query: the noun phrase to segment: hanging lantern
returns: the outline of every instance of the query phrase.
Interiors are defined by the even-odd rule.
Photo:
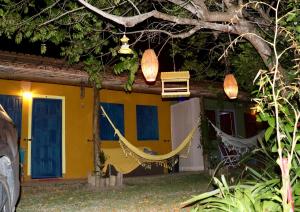
[[[154,82],[156,79],[156,75],[157,77],[159,62],[158,64],[158,59],[153,49],[147,49],[143,54],[141,62],[141,66],[143,74],[146,80],[150,82]]]
[[[236,80],[233,74],[228,74],[225,76],[224,83],[224,90],[229,99],[235,99],[237,98],[238,90],[238,85]]]
[[[132,54],[132,51],[129,47],[129,43],[128,45],[129,38],[124,34],[122,38],[120,40],[122,43],[121,47],[118,52],[121,54]]]

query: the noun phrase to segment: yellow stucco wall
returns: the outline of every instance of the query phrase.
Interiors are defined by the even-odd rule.
[[[46,97],[51,98],[51,96],[60,97],[64,97],[65,109],[65,172],[62,176],[66,179],[71,179],[86,178],[89,173],[93,171],[93,143],[86,140],[92,139],[93,90],[90,88],[85,88],[85,97],[80,99],[80,87],[53,84],[39,83],[31,83],[31,90],[33,97]],[[125,135],[127,139],[137,146],[147,146],[160,153],[165,153],[171,150],[170,115],[170,105],[168,101],[162,101],[160,95],[142,94],[134,93],[130,94],[120,91],[101,90],[100,95],[100,100],[104,102],[124,104],[125,128]],[[137,141],[136,134],[136,115],[135,108],[137,104],[148,105],[157,105],[159,118],[159,141]],[[25,162],[24,166],[25,176],[25,181],[31,178],[27,171],[28,165],[28,144],[24,139],[28,138],[30,109],[31,105],[29,100],[23,99],[22,106],[22,114],[21,147],[25,149]],[[22,81],[0,80],[0,94],[21,96]],[[103,141],[103,147],[118,147],[118,143],[110,141]]]
[[[31,83],[31,90],[34,98],[35,96],[42,97],[49,96],[65,97],[65,167],[66,167],[64,175],[63,173],[64,178],[85,178],[92,169],[93,165],[93,147],[92,143],[86,141],[92,138],[92,89],[85,89],[85,98],[81,99],[80,96],[80,88],[75,86],[69,86],[52,84],[38,83]],[[23,149],[25,149],[25,163],[24,165],[25,179],[30,179],[28,171],[28,144],[24,139],[28,138],[28,125],[30,100],[23,98],[22,105],[22,123],[21,140],[20,144]],[[22,82],[18,81],[0,80],[0,94],[15,95],[21,95]]]
[[[128,140],[136,146],[148,147],[157,152],[161,154],[168,153],[171,149],[171,145],[170,116],[170,101],[162,101],[161,96],[159,95],[146,94],[136,93],[130,93],[120,92],[108,90],[101,90],[100,95],[100,102],[119,103],[124,104],[124,116],[125,136],[127,140]],[[137,138],[136,115],[136,105],[151,105],[158,106],[159,128],[159,140],[153,141],[138,141]],[[101,145],[105,148],[118,147],[118,142],[114,141],[103,141]]]

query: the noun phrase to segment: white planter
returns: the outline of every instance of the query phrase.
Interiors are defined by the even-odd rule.
[[[105,187],[108,187],[110,183],[109,184],[110,180],[109,181],[110,178],[108,176],[107,178],[103,178],[105,182]]]
[[[123,174],[118,172],[117,176],[117,180],[116,185],[118,186],[122,186],[123,184]]]
[[[91,174],[89,174],[88,177],[88,184],[94,186],[96,186],[96,176]]]
[[[88,184],[92,186],[97,188],[101,187],[105,187],[105,178],[100,177],[102,176],[89,174],[88,177]]]
[[[110,177],[104,178],[98,175],[94,175],[90,174],[88,176],[88,184],[94,187],[98,188],[102,188],[112,186],[121,186],[123,183],[123,175],[120,173],[119,172],[117,176],[111,175]]]
[[[116,186],[116,176],[112,175],[109,177],[109,186]]]

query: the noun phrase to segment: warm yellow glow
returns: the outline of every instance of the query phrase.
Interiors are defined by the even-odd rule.
[[[256,115],[256,108],[250,108],[250,114],[254,116]]]
[[[32,93],[28,91],[24,92],[23,91],[23,95],[22,93],[24,99],[32,99]]]
[[[141,66],[143,74],[146,80],[150,82],[154,82],[156,79],[156,77],[158,72],[159,62],[158,64],[158,59],[153,49],[147,49],[143,54],[141,62]]]
[[[253,105],[255,106],[250,107],[250,114],[254,116],[258,113],[259,109],[259,105],[257,104]]]
[[[233,74],[228,74],[225,76],[224,83],[224,90],[229,99],[236,99],[238,94],[238,85],[236,80]]]

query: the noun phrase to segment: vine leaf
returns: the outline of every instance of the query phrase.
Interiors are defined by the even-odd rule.
[[[121,57],[120,60],[122,60],[118,63],[114,65],[114,73],[118,75],[126,71],[128,72],[128,79],[125,85],[124,84],[124,89],[127,91],[131,91],[135,78],[135,74],[138,70],[139,64],[138,55],[137,53],[133,51],[133,56],[131,57]]]
[[[264,136],[266,141],[268,141],[270,138],[274,130],[275,129],[271,126],[269,127],[268,128],[266,131]]]

